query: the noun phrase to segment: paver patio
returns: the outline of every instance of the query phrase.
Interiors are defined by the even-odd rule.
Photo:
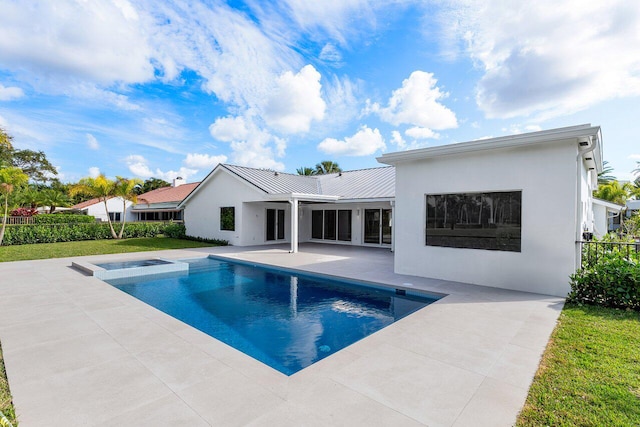
[[[289,377],[104,283],[70,268],[72,259],[61,259],[0,263],[0,334],[8,377],[21,426],[113,426],[209,425],[240,426],[361,425],[506,426],[514,423],[564,301],[560,298],[394,274],[392,253],[385,249],[313,244],[303,244],[298,254],[289,254],[285,245],[248,248],[226,247],[83,257],[84,262],[164,257],[175,259],[205,256],[210,253],[279,266],[394,285],[413,287],[448,295],[429,306]]]

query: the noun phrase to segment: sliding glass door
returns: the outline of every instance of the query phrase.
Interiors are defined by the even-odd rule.
[[[279,240],[283,240],[285,237],[285,210],[279,209],[267,209],[266,216],[266,241]]]
[[[392,240],[392,213],[391,209],[364,209],[364,243],[373,244],[391,244]]]

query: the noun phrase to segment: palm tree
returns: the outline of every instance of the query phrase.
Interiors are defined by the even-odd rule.
[[[629,197],[632,187],[629,183],[624,183],[622,184],[616,180],[614,180],[603,184],[599,185],[598,189],[594,191],[593,196],[597,198],[619,204],[624,205],[626,201]]]
[[[635,182],[639,184],[637,185],[640,185],[640,161],[636,161],[637,167],[631,171],[635,176],[636,174],[636,178]]]
[[[316,164],[315,169],[315,175],[319,175],[337,173],[342,172],[342,170],[336,162],[330,161],[321,161],[320,163]]]
[[[603,167],[602,171],[598,175],[598,184],[604,184],[616,180],[615,176],[611,175],[614,169],[611,165],[610,166],[607,160],[603,161]]]
[[[296,170],[297,174],[299,175],[310,176],[315,174],[315,170],[313,168],[307,167],[302,167],[297,169]]]
[[[117,176],[113,193],[116,197],[120,197],[123,201],[123,215],[121,228],[118,235],[118,239],[122,239],[126,222],[126,215],[127,201],[131,201],[133,203],[137,203],[137,189],[142,185],[142,181],[138,179],[129,179]]]
[[[70,201],[68,196],[62,192],[57,190],[51,189],[45,189],[40,192],[40,196],[39,200],[42,205],[49,207],[49,214],[53,213],[57,207],[66,207],[70,205]]]
[[[118,236],[115,231],[108,211],[107,201],[114,196],[115,188],[115,182],[105,177],[106,176],[102,174],[95,178],[89,177],[81,179],[77,184],[71,186],[69,190],[69,194],[72,198],[77,194],[85,194],[94,198],[96,198],[104,203],[106,215],[111,233],[114,239],[118,239]]]
[[[21,168],[12,167],[0,169],[0,194],[4,199],[4,212],[2,224],[0,231],[0,245],[1,245],[4,237],[8,212],[8,202],[9,196],[13,191],[16,186],[20,186],[26,184],[28,181],[28,176],[22,172]]]

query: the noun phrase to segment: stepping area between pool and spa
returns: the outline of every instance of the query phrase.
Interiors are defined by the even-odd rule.
[[[384,249],[312,244],[304,244],[298,254],[288,254],[288,246],[228,247],[182,250],[5,263],[0,263],[0,334],[11,390],[21,426],[96,425],[370,425],[490,426],[511,425],[524,403],[530,383],[563,304],[560,298],[394,274],[392,253]],[[444,298],[329,357],[288,377],[97,279],[71,268],[71,261],[98,263],[155,258],[176,259],[206,256],[211,253],[237,259],[446,294]]]

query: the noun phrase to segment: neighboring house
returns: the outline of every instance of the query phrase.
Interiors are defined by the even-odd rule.
[[[597,185],[597,173],[602,172],[602,149],[600,128],[587,125],[571,127],[386,154],[378,158],[379,162],[396,166],[395,216],[395,273],[404,274],[538,293],[565,296],[569,290],[569,277],[580,264],[580,242],[584,231],[594,232],[592,191]]]
[[[620,228],[621,217],[621,213],[625,207],[614,203],[596,198],[593,198],[593,205],[594,225],[593,232],[596,237],[601,237],[612,231],[615,231]]]
[[[142,194],[137,197],[137,202],[131,211],[134,216],[136,221],[175,221],[180,222],[184,219],[182,209],[177,206],[198,186],[199,182],[191,183],[185,183],[181,178],[173,179],[173,185],[168,187],[159,188]]]
[[[391,167],[384,167],[313,176],[304,176],[224,164],[219,164],[177,208],[184,208],[184,218],[188,235],[212,239],[224,239],[237,246],[244,246],[286,242],[291,244],[291,252],[297,252],[298,242],[310,241],[337,244],[392,247],[393,202],[395,187],[395,170]]]
[[[128,201],[126,203],[126,211],[123,211],[123,199],[119,197],[113,197],[107,200],[107,206],[110,218],[114,222],[120,222],[124,219],[124,215],[126,215],[126,221],[129,222],[135,219],[130,210],[131,205],[132,207],[132,202]],[[104,202],[96,198],[74,205],[69,209],[81,211],[88,215],[94,216],[98,221],[107,221],[107,215]]]
[[[626,205],[626,217],[629,218],[634,215],[640,214],[640,200],[627,200]]]

